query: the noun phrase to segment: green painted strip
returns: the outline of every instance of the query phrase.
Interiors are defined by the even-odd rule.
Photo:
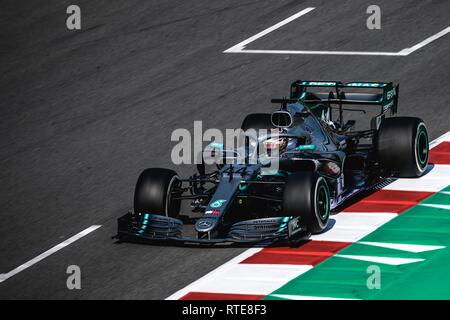
[[[379,247],[359,243],[355,243],[340,251],[339,255],[367,256],[376,257],[414,259],[424,259],[412,263],[397,265],[391,265],[350,259],[337,256],[331,257],[314,268],[298,277],[271,294],[277,294],[358,299],[450,299],[450,210],[427,207],[419,204],[390,221],[359,241],[364,242],[425,245],[443,246],[445,247],[417,253],[396,249]],[[368,267],[374,265],[379,266],[381,273],[381,289],[369,289],[367,283],[369,276]],[[450,190],[450,186],[439,192],[424,200],[421,204],[450,204],[450,194],[444,193]],[[270,295],[264,299],[270,299],[275,298]]]

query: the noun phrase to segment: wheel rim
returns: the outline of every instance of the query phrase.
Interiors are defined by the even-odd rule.
[[[416,142],[416,152],[417,160],[418,164],[421,169],[425,168],[426,165],[428,161],[428,139],[427,134],[423,127],[424,126],[421,126],[417,135]]]
[[[329,198],[328,191],[325,185],[321,184],[323,185],[320,185],[317,192],[316,203],[317,210],[319,218],[323,221],[326,221],[327,218],[329,213]]]

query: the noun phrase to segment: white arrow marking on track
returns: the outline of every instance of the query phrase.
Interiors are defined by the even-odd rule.
[[[420,245],[412,244],[402,244],[390,243],[368,242],[356,242],[359,244],[363,244],[367,245],[380,247],[392,249],[406,251],[414,253],[417,253],[429,251],[445,248],[445,246]]]
[[[366,256],[354,255],[346,255],[336,254],[335,257],[338,257],[350,259],[363,261],[393,265],[400,265],[424,261],[424,259],[401,258],[391,257]]]

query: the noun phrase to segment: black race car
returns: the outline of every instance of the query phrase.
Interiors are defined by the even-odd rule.
[[[220,158],[223,162],[217,164],[217,169],[207,173],[203,162],[197,165],[198,172],[187,179],[180,178],[175,171],[161,168],[151,168],[143,171],[137,181],[134,198],[134,210],[118,219],[118,240],[123,241],[181,242],[186,243],[260,242],[285,241],[296,243],[314,234],[324,231],[328,223],[330,212],[361,191],[369,190],[389,177],[420,177],[427,167],[429,150],[427,129],[422,119],[411,117],[387,117],[397,113],[399,87],[390,82],[368,82],[302,81],[292,82],[290,97],[271,101],[282,106],[271,114],[259,113],[247,115],[242,124],[245,140],[244,146],[229,150],[216,143],[211,145],[211,154]],[[355,106],[379,107],[381,111],[371,118],[369,129],[355,130],[355,120],[343,121],[344,112],[350,111],[364,112],[368,109],[354,109]],[[194,222],[196,237],[183,237],[183,220],[179,218],[181,200],[189,200],[193,211],[202,213]],[[251,161],[256,153],[257,161]],[[337,119],[333,119],[333,114],[338,114]],[[277,170],[272,170],[274,162]]]

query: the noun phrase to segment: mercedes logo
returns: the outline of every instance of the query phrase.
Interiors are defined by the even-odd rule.
[[[204,228],[208,228],[208,227],[212,226],[212,223],[209,221],[202,220],[204,221],[199,221],[198,223],[198,227]]]

